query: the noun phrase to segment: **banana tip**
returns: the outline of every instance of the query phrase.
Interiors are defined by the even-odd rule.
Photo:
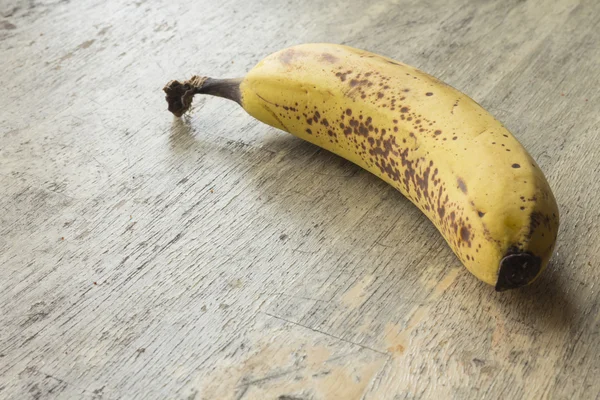
[[[496,291],[505,291],[505,290],[518,288],[526,285],[532,282],[540,272],[541,266],[541,259],[530,253],[522,252],[505,255],[500,262],[500,267],[497,282],[495,287]]]
[[[189,110],[192,103],[193,96],[201,89],[207,79],[206,77],[193,76],[192,78],[183,82],[183,83],[176,80],[171,81],[162,89],[166,94],[166,98],[168,105],[168,110],[178,117],[180,117]]]

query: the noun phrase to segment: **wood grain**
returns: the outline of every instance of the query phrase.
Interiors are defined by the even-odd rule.
[[[600,399],[600,299],[597,292],[600,281],[600,112],[600,52],[600,3],[593,0],[427,0],[269,2],[265,1],[73,1],[0,1],[0,138],[0,266],[0,398],[187,399],[336,399],[505,398]],[[559,202],[562,223],[557,250],[547,273],[531,287],[501,294],[475,279],[462,267],[430,222],[396,191],[348,162],[251,119],[237,105],[218,98],[197,99],[192,114],[179,121],[168,114],[161,89],[168,80],[204,74],[220,77],[240,77],[263,57],[285,46],[319,40],[347,44],[389,56],[421,68],[469,94],[506,124],[542,166]]]

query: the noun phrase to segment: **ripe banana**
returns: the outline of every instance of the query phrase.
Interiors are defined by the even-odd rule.
[[[215,79],[195,76],[186,82],[171,81],[165,88],[170,111],[179,117],[189,109],[193,96],[198,93],[216,95],[236,101],[252,116],[265,123],[293,134],[349,160],[379,177],[397,189],[419,208],[436,226],[456,255],[471,273],[500,291],[527,285],[537,278],[549,262],[556,241],[559,219],[556,201],[544,175],[532,157],[503,125],[468,96],[433,77],[410,66],[375,54],[345,46],[330,44],[305,44],[281,50],[260,61],[243,79]]]

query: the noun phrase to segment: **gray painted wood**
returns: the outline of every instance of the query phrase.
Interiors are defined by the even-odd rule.
[[[0,2],[0,140],[0,398],[189,399],[316,399],[512,398],[593,399],[599,397],[600,349],[600,224],[599,167],[600,3],[593,0],[515,0],[501,1],[449,0],[360,2],[311,0],[303,2],[236,1],[5,1]],[[473,278],[459,263],[430,223],[408,201],[381,181],[343,160],[251,119],[235,104],[216,98],[197,99],[194,112],[181,121],[168,114],[161,89],[168,80],[198,73],[222,77],[241,76],[264,56],[287,45],[317,41],[338,42],[377,52],[417,66],[471,95],[506,124],[539,162],[554,189],[563,219],[554,261],[539,282],[522,290],[499,294]]]

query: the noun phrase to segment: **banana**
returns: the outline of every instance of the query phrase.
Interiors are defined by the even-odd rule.
[[[505,127],[471,98],[437,79],[415,68],[388,58],[346,46],[330,44],[304,44],[285,49],[270,55],[258,63],[243,79],[215,79],[196,76],[185,82],[171,81],[165,88],[170,111],[179,117],[188,110],[195,94],[211,94],[236,101],[253,117],[339,155],[372,173],[397,189],[421,210],[437,228],[458,258],[473,275],[501,291],[527,285],[536,279],[549,263],[555,244],[559,225],[558,206],[545,176],[531,156]]]

